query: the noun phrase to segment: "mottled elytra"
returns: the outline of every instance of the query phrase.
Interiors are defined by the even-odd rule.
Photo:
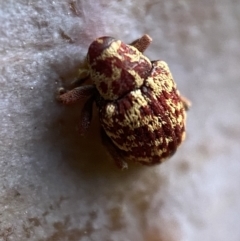
[[[124,44],[122,41],[106,36],[98,38],[91,43],[83,66],[80,70],[79,79],[75,81],[72,89],[67,91],[60,89],[57,99],[64,104],[71,104],[84,99],[88,98],[82,110],[80,122],[80,131],[82,135],[89,127],[92,116],[92,106],[95,101],[98,110],[101,127],[101,132],[103,143],[119,168],[123,169],[128,167],[126,161],[132,161],[146,165],[151,165],[160,163],[174,154],[177,148],[185,138],[186,112],[191,103],[188,100],[180,95],[167,64],[163,61],[150,61],[143,53],[150,44],[152,40],[148,35],[144,35],[130,44]],[[88,85],[84,84],[85,80],[90,80],[92,84]]]

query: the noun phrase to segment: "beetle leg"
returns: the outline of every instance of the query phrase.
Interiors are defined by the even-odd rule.
[[[119,169],[123,170],[128,168],[128,164],[124,161],[124,158],[121,152],[113,143],[110,139],[105,132],[103,128],[101,128],[101,136],[103,144],[106,148],[108,152],[111,156],[118,168],[121,168]]]
[[[186,111],[188,111],[191,106],[191,102],[185,97],[184,96],[180,96],[180,98],[183,104]]]
[[[139,51],[143,53],[148,47],[151,43],[152,42],[152,38],[148,35],[146,34],[145,33],[142,37],[136,40],[129,45],[131,45],[138,49]]]
[[[77,79],[71,82],[69,89],[72,89],[82,85],[83,83],[89,79],[88,75],[87,77],[84,78],[80,77]]]
[[[71,82],[70,87],[70,89],[72,89],[76,87],[81,86],[85,81],[89,79],[90,74],[89,73],[89,69],[86,57],[80,69],[79,70],[78,75],[78,79],[75,80]]]
[[[81,100],[86,97],[92,96],[94,94],[95,90],[95,86],[91,85],[84,85],[86,86],[81,86],[73,89],[69,91],[65,92],[66,91],[62,88],[59,89],[59,92],[57,96],[57,100],[64,104],[68,105],[69,104],[73,104],[80,100]]]
[[[83,107],[81,114],[80,121],[80,125],[79,123],[78,128],[80,135],[84,135],[85,133],[89,128],[92,118],[92,110],[93,104],[95,97],[95,95],[92,95],[86,102]]]

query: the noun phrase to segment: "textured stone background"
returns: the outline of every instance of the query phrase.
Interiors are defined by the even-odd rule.
[[[240,57],[239,41],[240,37],[240,2],[236,0],[200,1],[183,0],[179,1],[123,0],[115,1],[111,0],[87,1],[9,0],[0,2],[0,192],[0,241],[89,241],[136,241],[240,241],[240,235],[240,106],[240,73],[239,69]],[[187,140],[171,160],[159,166],[150,168],[131,165],[128,171],[122,172],[116,169],[105,153],[99,139],[97,117],[92,124],[91,129],[83,139],[75,132],[81,106],[66,108],[58,105],[54,99],[56,89],[63,84],[67,84],[76,77],[77,69],[86,53],[88,45],[96,37],[103,35],[111,35],[129,42],[145,33],[150,34],[154,41],[146,53],[152,59],[162,59],[168,62],[181,92],[191,100],[193,104],[188,116]]]

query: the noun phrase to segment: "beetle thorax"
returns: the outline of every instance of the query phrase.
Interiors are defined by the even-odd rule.
[[[149,59],[140,52],[134,47],[123,43],[110,37],[102,37],[94,41],[91,45],[90,45],[87,58],[88,58],[89,69],[91,78],[97,89],[102,97],[107,100],[115,100],[120,98],[131,91],[140,87],[148,76],[151,70],[152,65]]]

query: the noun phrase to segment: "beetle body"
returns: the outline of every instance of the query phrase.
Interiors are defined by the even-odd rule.
[[[87,56],[85,66],[83,70],[86,77],[91,79],[93,83],[89,89],[87,94],[86,85],[74,89],[59,96],[59,100],[66,104],[74,102],[80,99],[85,95],[91,97],[88,102],[96,102],[99,112],[99,117],[102,128],[104,143],[115,161],[120,168],[125,168],[128,160],[147,165],[160,163],[164,160],[172,155],[185,137],[186,110],[190,103],[180,95],[167,64],[162,61],[150,61],[143,53],[152,40],[149,36],[145,35],[130,45],[110,37],[102,37],[97,39],[90,45]],[[86,107],[82,113],[81,124],[81,132],[83,132],[89,127],[91,108]],[[91,107],[91,103],[86,105]]]

